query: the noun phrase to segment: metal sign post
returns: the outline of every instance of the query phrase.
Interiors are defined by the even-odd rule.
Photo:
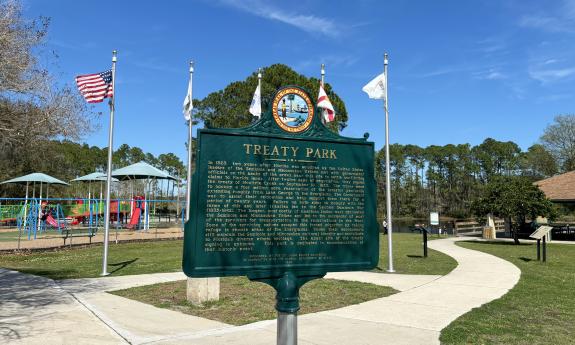
[[[297,312],[293,313],[286,313],[278,312],[277,323],[277,345],[297,345]]]
[[[539,261],[546,262],[546,240],[548,235],[554,227],[548,226],[541,226],[535,230],[529,237],[537,240],[537,260]]]
[[[546,239],[547,235],[544,235],[542,239],[542,262],[546,262]]]

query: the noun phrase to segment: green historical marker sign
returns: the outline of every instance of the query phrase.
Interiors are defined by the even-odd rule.
[[[280,297],[279,284],[286,283],[299,287],[308,280],[323,276],[326,272],[373,269],[377,264],[379,257],[379,237],[376,219],[376,189],[374,175],[374,144],[365,138],[355,139],[342,137],[328,130],[321,122],[320,115],[309,95],[299,87],[286,87],[276,93],[270,110],[258,121],[249,127],[240,129],[199,129],[195,172],[192,185],[190,221],[185,225],[183,269],[189,277],[205,277],[242,275],[271,284],[278,289],[278,306]],[[294,308],[284,306],[283,310],[297,310],[297,295]]]

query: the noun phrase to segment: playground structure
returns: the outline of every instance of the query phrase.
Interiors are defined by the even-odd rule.
[[[87,237],[94,237],[104,226],[104,219],[105,201],[100,199],[60,198],[41,199],[37,198],[0,198],[0,241],[2,240],[1,235],[12,236],[16,248],[20,248],[20,241],[25,240],[68,238],[81,234]],[[148,233],[150,228],[178,228],[183,232],[183,219],[177,215],[181,210],[183,205],[177,206],[177,200],[146,200],[144,196],[139,195],[131,199],[112,199],[110,207],[110,228],[120,233],[127,232],[137,232]],[[148,219],[145,223],[146,213]]]
[[[11,179],[0,184],[8,183],[26,185],[26,193],[24,198],[0,198],[0,241],[18,240],[19,249],[21,239],[34,240],[38,238],[52,238],[57,237],[68,238],[84,236],[92,238],[99,230],[105,228],[105,219],[106,201],[102,191],[107,177],[99,171],[75,178],[70,182],[78,182],[69,190],[69,184],[46,174],[35,173]],[[177,200],[172,200],[177,179],[162,171],[144,162],[139,162],[112,172],[113,190],[108,217],[110,229],[116,229],[116,239],[119,231],[146,232],[152,227],[159,228],[180,228],[183,232],[183,206],[180,201],[179,181]],[[67,189],[60,189],[60,196],[64,190],[75,196],[71,198],[49,198],[49,188],[51,184],[66,186]],[[170,190],[171,181],[172,199],[166,198]],[[95,194],[99,183],[99,197]],[[39,194],[35,193],[39,183]]]

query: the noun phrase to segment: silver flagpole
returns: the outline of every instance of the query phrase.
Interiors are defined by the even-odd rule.
[[[112,60],[112,85],[113,95],[109,102],[110,108],[109,138],[108,143],[107,177],[106,190],[106,203],[104,219],[104,250],[102,264],[102,271],[101,276],[106,276],[109,274],[107,270],[108,249],[109,241],[109,225],[111,193],[111,179],[112,165],[113,143],[114,114],[115,106],[115,97],[116,93],[115,84],[116,75],[115,70],[117,58],[117,51],[114,49]]]
[[[395,271],[393,267],[393,256],[392,233],[392,221],[391,198],[390,173],[389,148],[389,122],[388,99],[388,85],[387,81],[388,69],[388,56],[385,52],[384,59],[385,90],[384,108],[385,112],[385,138],[386,142],[385,144],[386,176],[386,202],[387,220],[388,252],[388,268],[387,272],[393,273]]]
[[[321,66],[321,78],[320,83],[321,87],[324,87],[325,75],[325,64],[322,63]],[[323,112],[322,110],[320,118],[322,123],[325,125],[326,125],[325,117],[324,116]]]
[[[260,89],[260,96],[261,94],[261,83],[262,75],[261,70],[263,69],[259,68],[258,69],[258,86]]]
[[[261,107],[261,92],[262,94],[261,88],[262,72],[261,74],[262,69],[260,68],[258,68],[258,88],[260,91],[260,96],[259,94],[260,102],[260,113],[258,117],[258,120],[261,119],[262,114]]]
[[[185,217],[186,223],[189,219],[190,215],[190,206],[191,190],[192,168],[192,133],[193,121],[191,113],[190,118],[188,125],[188,166],[187,177],[186,200],[186,212]],[[195,62],[191,61],[189,70],[190,76],[190,86],[192,85],[194,68],[194,63]],[[194,91],[192,89],[190,92]]]

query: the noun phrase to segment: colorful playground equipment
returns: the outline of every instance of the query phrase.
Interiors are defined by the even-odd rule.
[[[129,222],[127,226],[128,229],[141,229],[143,225],[143,219],[142,215],[146,209],[146,202],[144,196],[135,196],[132,202],[132,206],[131,217]]]
[[[52,234],[68,235],[72,236],[87,230],[93,234],[105,225],[106,200],[102,194],[106,178],[103,173],[96,172],[71,180],[75,182],[86,183],[88,188],[76,188],[76,192],[71,192],[77,196],[80,189],[82,194],[87,189],[87,197],[59,198],[49,198],[50,185],[56,184],[66,186],[67,183],[45,174],[35,173],[11,179],[0,183],[19,184],[25,186],[25,198],[0,198],[0,228],[4,232],[10,232],[18,228],[18,243],[23,238],[34,239],[39,238],[53,238]],[[183,220],[178,219],[181,214],[183,218],[181,200],[179,193],[176,200],[169,200],[165,197],[171,190],[173,197],[177,179],[143,161],[112,172],[117,197],[110,200],[109,225],[117,230],[123,229],[149,231],[151,225],[180,223],[183,231]],[[158,193],[162,196],[156,200]],[[63,190],[58,191],[61,196]]]
[[[17,223],[19,234],[26,233],[28,240],[32,238],[36,239],[38,233],[42,233],[50,229],[55,229],[61,233],[63,229],[67,229],[67,224],[62,207],[58,204],[54,206],[50,206],[46,202],[42,203],[37,199],[30,199],[22,208],[17,217]]]

